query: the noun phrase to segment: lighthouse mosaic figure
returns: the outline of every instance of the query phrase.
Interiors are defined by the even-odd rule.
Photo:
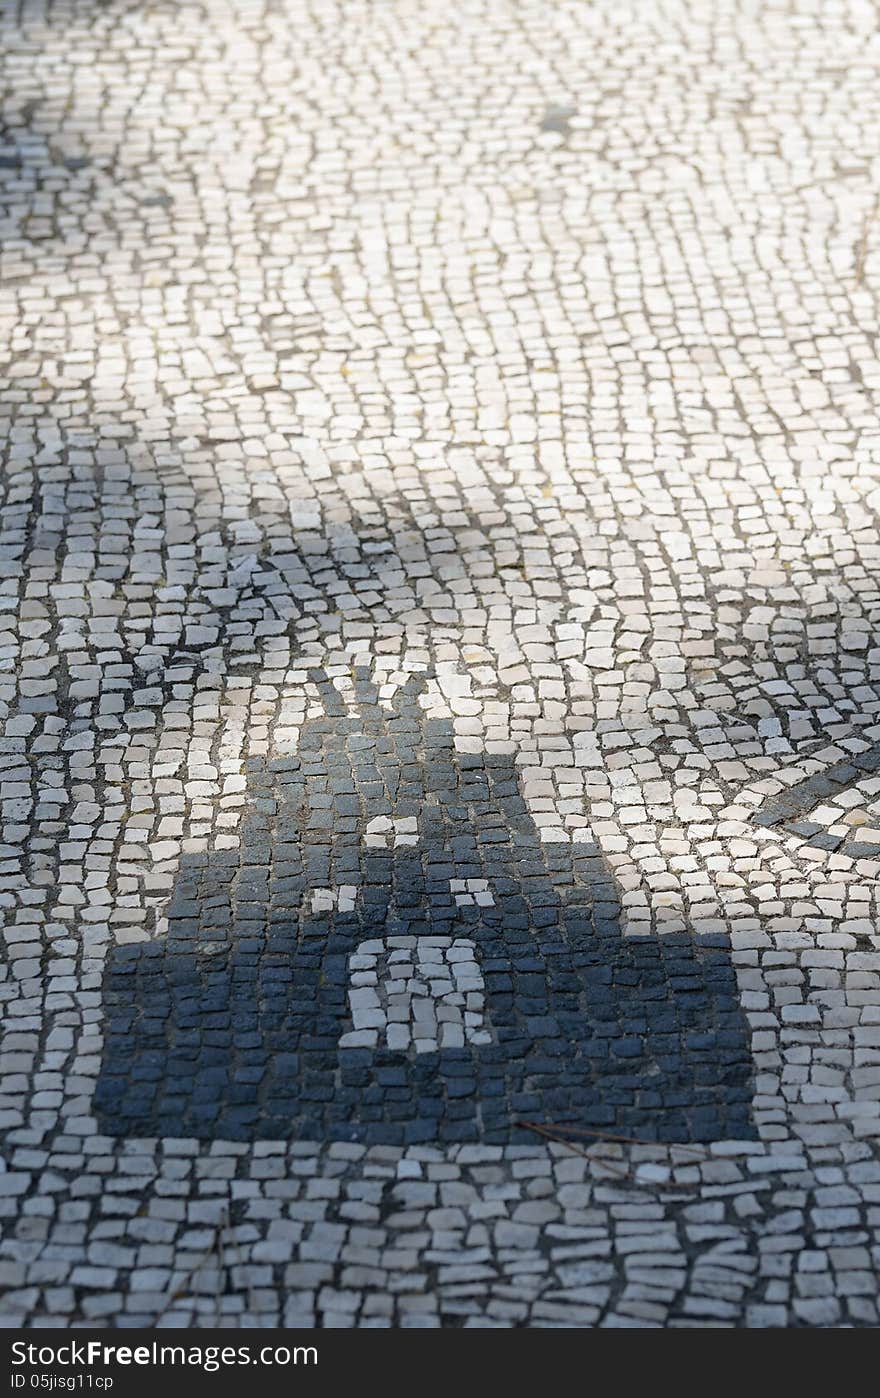
[[[105,1133],[231,1139],[330,1139],[387,1144],[534,1141],[520,1122],[569,1125],[679,1142],[751,1137],[751,1060],[728,946],[723,936],[624,937],[618,889],[596,845],[542,843],[507,756],[455,752],[451,722],[426,719],[414,680],[386,704],[362,675],[351,706],[324,682],[325,715],[305,721],[295,756],[250,762],[248,807],[239,849],[189,857],[180,872],[165,939],[114,950],[105,975],[106,1034],[95,1109]]]

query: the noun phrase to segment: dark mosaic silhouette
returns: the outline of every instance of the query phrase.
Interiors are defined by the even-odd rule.
[[[390,713],[365,678],[358,678],[356,717],[325,683],[327,715],[304,724],[297,756],[249,763],[249,804],[241,827],[242,849],[186,859],[173,897],[167,939],[113,950],[105,973],[106,1047],[95,1103],[106,1133],[231,1139],[292,1138],[388,1143],[536,1140],[516,1119],[576,1124],[671,1142],[750,1137],[751,1059],[726,937],[685,935],[621,938],[619,893],[595,845],[542,845],[507,756],[455,754],[450,722],[424,719],[415,682],[399,693]],[[349,1005],[350,957],[362,943],[396,936],[469,938],[484,981],[488,1042],[423,1052],[339,1046],[352,1029]],[[365,826],[377,816],[417,817],[419,844],[384,850],[365,846]],[[353,911],[312,912],[311,890],[356,885]],[[456,907],[450,880],[487,879],[495,905]]]

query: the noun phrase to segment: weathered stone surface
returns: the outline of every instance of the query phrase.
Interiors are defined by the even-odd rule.
[[[875,1326],[880,1215],[880,648],[876,190],[869,159],[880,99],[864,50],[876,18],[866,4],[754,6],[479,3],[212,0],[211,7],[32,0],[0,7],[0,911],[0,1315],[9,1325]]]

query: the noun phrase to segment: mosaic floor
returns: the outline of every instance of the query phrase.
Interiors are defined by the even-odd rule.
[[[880,1235],[880,368],[880,37],[870,0],[559,0],[160,0],[0,0],[0,411],[3,417],[0,656],[0,1030],[0,1313],[6,1326],[631,1327],[876,1326]]]

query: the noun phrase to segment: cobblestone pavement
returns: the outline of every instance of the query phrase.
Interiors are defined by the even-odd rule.
[[[880,1222],[880,429],[877,422],[880,261],[880,40],[869,0],[203,0],[0,0],[3,446],[0,904],[4,912],[0,1283],[5,1324],[421,1326],[876,1326]]]

